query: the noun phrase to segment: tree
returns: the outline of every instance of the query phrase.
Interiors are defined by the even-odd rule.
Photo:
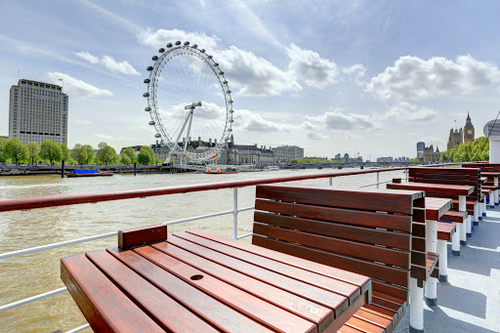
[[[98,159],[104,164],[110,164],[117,163],[118,159],[118,155],[113,147],[110,146],[105,143],[106,142],[102,142],[98,145],[99,149],[97,155]]]
[[[87,151],[84,146],[78,143],[76,143],[71,153],[72,158],[77,161],[77,163],[81,165],[86,163],[88,157],[87,155]]]
[[[123,165],[128,165],[132,164],[132,162],[130,158],[127,154],[122,154],[121,158],[120,159],[120,163]]]
[[[154,152],[152,155],[148,149],[149,148],[152,152],[152,149],[148,146],[143,146],[140,151],[138,155],[137,154],[137,159],[138,163],[143,164],[150,164],[154,163]]]
[[[51,140],[45,140],[41,145],[41,149],[40,156],[44,159],[49,160],[50,164],[52,164],[57,161],[58,162],[62,160],[62,150],[60,146],[55,142]]]
[[[69,148],[65,144],[61,144],[62,158],[67,164],[72,164],[74,161],[71,155],[71,152]]]
[[[29,154],[28,148],[17,138],[13,138],[7,142],[4,148],[4,154],[6,154],[6,157],[10,158],[16,164],[18,164],[23,161],[27,159]]]
[[[3,163],[7,162],[8,158],[7,158],[4,153],[6,143],[9,141],[4,138],[0,137],[0,162]]]
[[[82,146],[84,147],[87,153],[87,158],[85,162],[83,163],[88,164],[92,164],[96,158],[96,155],[94,149],[91,145],[86,145]]]
[[[456,146],[449,150],[442,153],[440,160],[442,162],[454,162],[456,163],[472,161],[487,161],[489,158],[489,140],[485,137],[481,137],[472,142],[466,142]]]
[[[28,154],[28,158],[32,165],[39,161],[40,157],[40,151],[41,151],[40,147],[37,142],[32,141],[27,144]]]
[[[137,162],[137,155],[135,151],[132,147],[128,147],[122,152],[121,157],[122,155],[122,164],[131,164]],[[126,155],[128,159],[124,159],[124,158]],[[128,163],[124,163],[123,161],[128,161]]]

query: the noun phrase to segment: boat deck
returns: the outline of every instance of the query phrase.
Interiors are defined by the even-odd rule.
[[[431,308],[424,304],[424,326],[425,332],[454,332],[496,333],[500,332],[500,206],[487,209],[487,215],[473,229],[472,237],[467,238],[467,245],[461,247],[461,256],[457,257],[451,255],[451,243],[448,244],[448,283],[438,283],[438,305]],[[393,332],[397,333],[409,332],[409,308],[405,316]]]

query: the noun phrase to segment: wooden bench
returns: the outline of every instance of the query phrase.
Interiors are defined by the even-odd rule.
[[[484,201],[484,197],[482,192],[481,175],[481,169],[477,168],[449,168],[445,167],[441,168],[437,167],[428,168],[418,167],[411,167],[408,172],[408,181],[414,182],[431,183],[458,185],[469,185],[475,187],[471,195],[467,196],[466,207],[469,216],[471,216],[471,221],[467,221],[466,233],[471,235],[472,229],[472,216],[475,225],[479,222],[479,203]],[[458,196],[455,197],[445,196],[454,199],[453,210],[459,210],[459,205]],[[443,195],[438,193],[426,192],[426,196],[431,197],[443,197]],[[462,242],[466,242],[466,239],[461,239]]]
[[[483,175],[487,176],[487,180],[483,187],[489,189],[493,192],[493,197],[490,196],[490,201],[489,203],[490,207],[499,204],[499,190],[500,192],[499,182],[500,164],[480,163],[466,163],[462,164],[462,167],[467,168],[480,168]],[[486,215],[486,203],[484,203],[484,210],[482,214],[483,216]]]
[[[391,191],[347,190],[328,188],[311,188],[275,185],[257,185],[252,243],[266,248],[372,277],[373,294],[371,304],[364,305],[338,332],[391,332],[403,316],[410,292],[410,325],[415,331],[423,330],[423,284],[430,275],[437,277],[437,254],[426,254],[425,235],[425,194],[420,191]]]

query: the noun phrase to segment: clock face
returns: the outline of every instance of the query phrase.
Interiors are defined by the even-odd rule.
[[[472,134],[472,130],[469,129],[467,132],[469,135]]]

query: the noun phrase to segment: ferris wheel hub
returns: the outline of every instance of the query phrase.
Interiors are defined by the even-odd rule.
[[[188,109],[195,109],[196,106],[201,107],[202,105],[201,101],[197,102],[199,103],[193,103],[189,105],[186,105],[185,107],[186,111]]]

